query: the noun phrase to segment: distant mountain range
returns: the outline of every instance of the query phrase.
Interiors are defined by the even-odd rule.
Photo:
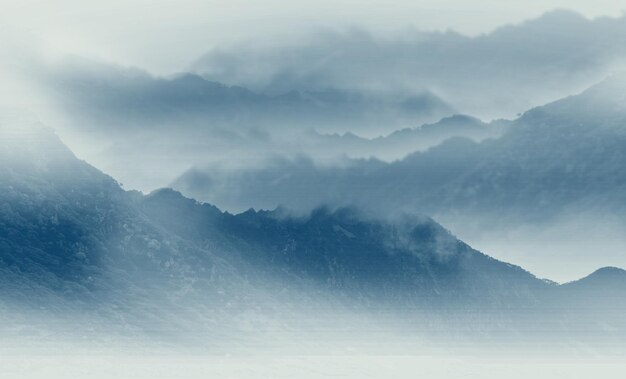
[[[626,18],[622,16],[614,18],[602,17],[590,20],[580,14],[566,10],[556,10],[519,24],[507,25],[477,36],[467,36],[449,30],[444,32],[426,32],[418,30],[408,30],[392,35],[380,35],[356,28],[343,31],[326,31],[300,38],[297,42],[252,44],[216,47],[191,65],[191,70],[213,80],[234,85],[239,85],[266,93],[281,93],[292,89],[314,91],[330,87],[346,90],[411,91],[427,89],[435,90],[459,111],[487,119],[507,117],[583,89],[622,68],[626,51],[622,42],[626,35]]]
[[[315,129],[322,132],[369,131],[379,132],[382,124],[390,131],[436,121],[455,112],[445,101],[425,89],[401,95],[394,95],[328,88],[321,90],[291,90],[272,95],[252,91],[242,86],[231,86],[205,79],[198,75],[186,73],[167,78],[155,77],[139,69],[125,68],[107,64],[76,59],[53,67],[44,67],[38,73],[40,81],[52,101],[67,114],[72,122],[93,132],[105,130],[128,135],[148,131],[174,135],[182,131],[207,137],[221,129],[234,133],[255,129],[279,133],[290,133],[298,130]]]
[[[518,316],[521,308],[524,317],[547,317],[543,312],[559,298],[560,307],[546,319],[547,325],[574,326],[561,316],[573,310],[578,294],[586,296],[585,309],[602,305],[611,316],[624,305],[620,289],[626,279],[626,271],[605,268],[578,282],[563,286],[539,279],[520,268],[491,258],[469,247],[431,219],[412,216],[375,217],[349,207],[335,210],[320,208],[302,217],[281,208],[273,211],[248,211],[234,216],[165,188],[148,195],[123,191],[115,181],[74,156],[50,130],[30,127],[2,131],[0,146],[0,272],[0,312],[21,315],[1,327],[4,334],[28,329],[35,340],[51,333],[46,322],[67,318],[74,320],[61,331],[71,335],[73,328],[94,336],[101,332],[113,336],[159,333],[159,337],[200,341],[249,329],[262,330],[277,322],[285,328],[296,327],[298,314],[314,312],[319,306],[326,315],[342,311],[379,312],[436,320],[444,314],[464,326],[464,316],[483,320],[466,330],[494,330],[491,322],[495,316],[514,331],[529,328]],[[621,336],[626,329],[622,319],[607,317],[596,309],[585,325],[597,338],[607,335],[598,325],[611,325],[613,336]],[[601,292],[608,301],[596,302],[594,293]]]
[[[32,57],[20,67],[20,74],[31,83],[38,101],[49,106],[43,117],[58,131],[77,154],[132,188],[146,192],[169,184],[190,167],[220,166],[256,168],[276,156],[290,157],[309,156],[317,162],[337,162],[344,154],[349,158],[377,158],[386,161],[400,159],[413,152],[429,148],[454,135],[478,141],[499,136],[504,128],[500,121],[485,123],[454,115],[472,115],[486,120],[515,117],[520,112],[582,90],[621,68],[626,54],[622,45],[626,32],[625,17],[588,19],[571,11],[557,10],[517,25],[508,25],[474,38],[453,32],[431,32],[409,31],[399,35],[375,35],[357,28],[342,32],[313,33],[293,44],[266,43],[214,48],[191,65],[187,73],[160,78],[140,69],[76,58],[55,61]]]
[[[434,123],[426,124],[416,127],[398,130],[386,135],[373,138],[364,138],[351,133],[339,134],[317,134],[307,138],[303,138],[301,151],[313,157],[324,156],[330,157],[343,155],[353,158],[368,158],[373,157],[389,161],[403,158],[411,153],[424,150],[436,146],[453,137],[465,137],[478,142],[485,139],[499,137],[512,122],[505,120],[499,120],[489,123],[485,123],[473,117],[465,115],[456,115],[446,117]]]
[[[353,205],[382,214],[410,211],[430,215],[473,244],[494,254],[503,249],[533,268],[558,267],[562,259],[572,260],[571,271],[560,279],[580,276],[584,267],[576,265],[620,264],[626,246],[622,233],[626,225],[626,177],[622,168],[626,163],[626,115],[624,111],[626,82],[623,75],[616,74],[582,93],[530,110],[514,121],[501,122],[501,133],[480,142],[466,138],[452,138],[428,150],[416,152],[396,161],[386,162],[376,159],[345,159],[339,164],[329,164],[315,159],[299,158],[276,159],[263,166],[233,170],[198,166],[189,170],[171,185],[188,196],[216,204],[230,210],[244,210],[248,208],[272,208],[279,205],[306,211],[322,204],[336,206]],[[408,132],[399,134],[409,140]],[[603,241],[600,247],[591,241]]]
[[[626,215],[623,209],[626,179],[621,168],[626,161],[624,154],[626,143],[626,114],[623,110],[624,92],[617,89],[626,87],[626,79],[615,76],[580,94],[529,111],[515,121],[502,123],[503,136],[479,142],[459,137],[451,138],[426,151],[414,153],[403,159],[389,163],[373,159],[357,159],[346,161],[343,166],[323,166],[311,160],[278,160],[272,165],[256,169],[215,172],[198,168],[191,170],[174,183],[174,187],[197,198],[219,204],[229,209],[270,208],[281,205],[297,209],[307,209],[322,204],[344,205],[351,204],[383,212],[412,209],[427,214],[435,215],[453,211],[476,215],[493,213],[505,218],[541,220],[581,208],[591,207]],[[458,117],[444,120],[432,126],[443,129],[450,124],[471,125],[487,134],[488,128],[474,119]],[[385,138],[403,140],[413,144],[411,134],[428,134],[428,125],[420,129],[400,131]],[[308,191],[298,189],[307,185]]]
[[[419,146],[428,147],[459,129],[460,135],[480,138],[495,133],[495,128],[478,126],[475,122],[466,122],[464,129],[459,122],[447,126],[440,133],[433,129],[409,133],[412,137],[402,140],[392,137],[369,142],[366,138],[334,137],[352,131],[363,137],[375,137],[405,128],[416,128],[425,123],[433,123],[457,113],[447,102],[428,90],[392,94],[327,88],[323,90],[294,90],[272,95],[252,91],[243,87],[226,85],[191,74],[182,74],[167,78],[156,77],[138,69],[126,68],[108,64],[75,59],[53,66],[43,66],[32,74],[37,84],[52,105],[44,118],[53,124],[78,154],[114,176],[129,187],[147,192],[169,183],[190,166],[227,163],[233,166],[248,166],[278,154],[292,156],[304,154],[324,159],[334,159],[345,154],[356,158],[371,149],[394,159],[415,150],[406,141],[418,141]],[[165,159],[163,151],[169,151]]]

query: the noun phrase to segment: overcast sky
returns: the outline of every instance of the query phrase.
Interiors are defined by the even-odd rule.
[[[424,30],[444,30],[449,28],[468,34],[477,34],[491,30],[497,26],[538,16],[546,11],[558,8],[572,9],[590,17],[620,15],[626,8],[626,0],[530,0],[518,1],[484,0],[467,1],[463,0],[397,0],[318,0],[314,1],[294,0],[230,0],[226,1],[204,0],[57,0],[0,0],[0,27],[27,33],[41,41],[48,50],[56,52],[70,52],[143,67],[155,73],[166,74],[184,70],[190,62],[214,45],[262,39],[291,38],[295,35],[319,28],[340,28],[359,26],[381,33],[405,30],[412,27]]]

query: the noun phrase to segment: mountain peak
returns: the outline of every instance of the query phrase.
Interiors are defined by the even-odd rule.
[[[53,130],[28,115],[17,115],[8,117],[0,117],[0,168],[5,167],[19,168],[23,170],[47,171],[54,167],[58,168],[65,167],[66,171],[86,164],[78,159]]]
[[[577,12],[570,9],[561,8],[557,8],[546,12],[542,15],[535,19],[536,21],[549,22],[575,22],[588,21],[582,14]]]
[[[599,92],[607,96],[619,96],[623,94],[624,90],[626,90],[626,71],[616,71],[595,85],[591,87],[583,93],[588,92]]]
[[[548,123],[554,127],[558,124],[566,126],[577,125],[599,125],[622,127],[626,118],[626,109],[624,105],[626,101],[626,72],[617,71],[594,85],[577,94],[569,96],[541,106],[533,108],[524,113],[518,120],[523,123],[540,125]]]
[[[161,198],[180,199],[184,199],[185,197],[180,192],[175,190],[171,188],[160,188],[150,192],[147,196],[147,198]]]
[[[546,12],[538,16],[538,17],[527,20],[518,25],[510,25],[504,26],[499,30],[506,30],[510,31],[522,29],[529,31],[539,31],[543,33],[562,33],[565,28],[577,28],[575,27],[591,22],[585,16],[575,11],[568,9],[558,8]]]
[[[583,286],[591,288],[618,290],[618,287],[626,286],[626,271],[620,268],[608,266],[610,267],[603,267],[595,271],[589,275],[581,279],[565,284],[566,285]]]
[[[209,214],[213,216],[217,216],[222,214],[221,210],[212,204],[199,202],[196,200],[186,197],[182,193],[171,188],[161,188],[153,191],[144,198],[145,205],[158,208],[164,211],[162,212],[173,214],[176,212],[180,212],[196,210],[201,210],[204,215]]]
[[[606,266],[608,267],[603,267],[598,269],[588,276],[587,278],[595,277],[612,278],[626,278],[626,270],[616,267],[610,266]]]

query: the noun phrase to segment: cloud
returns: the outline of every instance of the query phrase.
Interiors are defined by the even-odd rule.
[[[83,117],[93,127],[115,128],[131,132],[139,128],[170,132],[175,128],[191,132],[219,127],[236,131],[257,128],[286,132],[311,128],[323,131],[337,131],[383,129],[380,125],[387,125],[386,130],[393,130],[394,126],[416,126],[425,121],[435,121],[454,112],[442,99],[427,91],[401,96],[394,96],[328,89],[321,91],[289,91],[276,95],[257,93],[243,87],[226,85],[191,74],[182,74],[169,78],[155,77],[139,69],[74,58],[53,66],[45,66],[41,76],[42,83],[52,99],[68,113],[77,113],[76,118]]]
[[[601,79],[617,67],[623,67],[626,50],[622,42],[626,36],[626,17],[589,19],[570,11],[552,11],[538,18],[519,24],[501,27],[492,32],[475,37],[470,37],[454,32],[410,32],[395,38],[383,38],[362,29],[352,29],[345,32],[326,32],[289,44],[278,41],[273,45],[252,45],[216,48],[204,55],[192,65],[192,69],[212,80],[246,86],[255,90],[271,93],[278,93],[293,89],[306,90],[320,90],[328,87],[352,90],[402,92],[428,89],[448,100],[460,111],[483,118],[510,117],[525,110],[582,89]]]
[[[507,123],[502,136],[477,142],[461,137],[449,138],[439,145],[392,162],[386,162],[376,159],[346,159],[340,164],[327,165],[305,158],[272,160],[266,165],[243,170],[195,169],[193,177],[214,176],[210,183],[219,183],[219,188],[207,188],[205,193],[190,180],[195,196],[220,204],[220,189],[232,200],[238,196],[241,208],[258,207],[254,200],[264,197],[276,202],[262,207],[282,205],[298,208],[307,207],[312,202],[323,204],[354,202],[369,208],[392,209],[415,206],[429,214],[444,209],[503,213],[506,209],[515,210],[511,215],[522,219],[547,217],[556,210],[565,209],[587,199],[590,205],[621,205],[621,186],[626,180],[620,167],[626,160],[626,134],[621,126],[626,122],[626,109],[623,105],[623,90],[626,86],[626,79],[618,74],[582,93],[530,110],[514,121]],[[182,186],[189,177],[183,176],[178,184]]]
[[[509,125],[501,137],[477,142],[464,138],[452,138],[437,146],[392,162],[369,159],[348,159],[341,165],[323,165],[309,159],[276,160],[265,167],[235,170],[193,169],[172,184],[184,193],[229,209],[272,208],[278,205],[304,210],[322,204],[337,206],[348,204],[379,213],[416,212],[429,215],[451,227],[454,232],[492,253],[511,251],[522,262],[539,271],[548,267],[561,273],[549,275],[558,279],[575,277],[592,265],[599,266],[617,263],[626,245],[620,231],[626,224],[626,178],[623,167],[626,162],[626,110],[623,99],[626,79],[618,74],[584,92],[529,111]],[[572,269],[555,269],[564,259]],[[588,255],[594,243],[602,253]],[[577,238],[554,238],[570,233]],[[543,241],[542,248],[527,241]],[[548,256],[533,252],[551,250]]]
[[[353,131],[363,134],[377,135],[408,127],[416,127],[425,122],[433,122],[456,113],[446,102],[428,91],[400,96],[328,89],[323,91],[292,91],[277,95],[257,93],[243,87],[226,85],[191,74],[181,74],[166,78],[152,75],[141,69],[73,57],[51,63],[41,62],[30,74],[54,112],[48,117],[79,155],[112,174],[131,187],[148,191],[166,184],[190,166],[230,160],[230,166],[244,164],[270,156],[309,153],[316,157],[352,154],[346,139],[328,137],[318,134]],[[362,138],[364,145],[371,144]],[[332,146],[326,146],[332,138]]]

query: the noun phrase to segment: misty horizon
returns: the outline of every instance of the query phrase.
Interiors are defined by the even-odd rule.
[[[124,377],[202,378],[329,377],[414,377],[417,371],[432,378],[477,377],[621,377],[626,371],[623,361],[626,347],[626,83],[626,3],[619,1],[530,1],[518,4],[478,0],[366,2],[195,1],[28,1],[4,1],[0,6],[0,142],[0,374],[3,378]]]

